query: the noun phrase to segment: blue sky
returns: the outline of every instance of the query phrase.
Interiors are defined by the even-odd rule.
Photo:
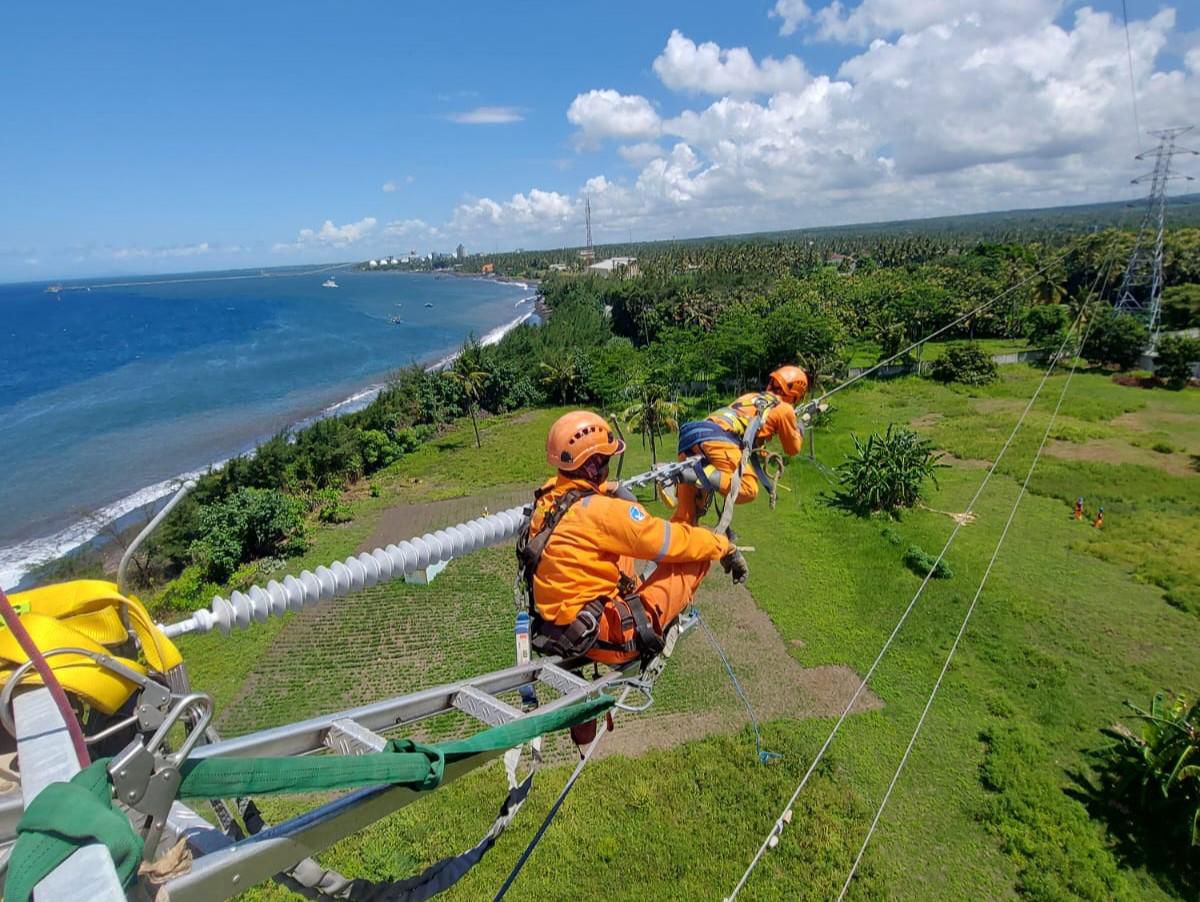
[[[1136,168],[1127,65],[1118,3],[1066,4],[1058,0],[1010,0],[1002,17],[991,0],[906,0],[643,3],[582,7],[567,3],[460,4],[308,3],[9,3],[0,10],[0,32],[8,38],[0,65],[0,170],[6,175],[0,234],[0,280],[360,259],[384,251],[451,249],[461,240],[473,251],[580,243],[583,197],[591,197],[599,239],[645,239],[1121,197]],[[1200,109],[1200,12],[1194,3],[1158,4],[1129,0],[1142,126],[1173,124]]]

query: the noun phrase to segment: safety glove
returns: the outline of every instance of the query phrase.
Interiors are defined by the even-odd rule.
[[[720,561],[723,570],[730,575],[734,584],[744,584],[747,580],[749,571],[745,558],[740,550],[735,545]]]

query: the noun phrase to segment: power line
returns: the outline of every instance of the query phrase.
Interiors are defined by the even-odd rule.
[[[1122,0],[1122,9],[1125,38],[1127,49],[1128,68],[1135,133],[1135,140],[1140,154],[1142,151],[1141,135],[1138,111],[1137,97],[1133,66],[1133,62],[1129,29],[1129,24],[1126,0]]]
[[[1078,365],[1077,355],[1073,362],[1053,412],[1044,431],[1043,436],[987,566],[913,732],[911,737],[880,804],[839,894],[838,902],[844,899],[903,769],[909,758],[916,741],[960,643],[1009,531],[1052,430]],[[1095,322],[1094,318],[1088,325],[1080,343],[1080,349],[1085,344]]]
[[[934,572],[965,523],[965,519],[957,522],[936,559],[847,704],[779,816],[726,901],[731,902],[745,885],[765,853],[777,840],[790,817],[792,807],[855,705],[930,581]],[[1036,389],[967,506],[966,512],[971,512],[1018,433],[1070,340],[1071,335],[1082,321],[1088,305],[1084,304],[1058,350],[1053,356]],[[1110,242],[1102,272],[1110,271],[1116,244],[1116,234]],[[1099,272],[1089,295],[1094,296],[1096,288],[1100,285],[1101,277]],[[844,385],[836,388],[826,395],[840,389]]]
[[[1071,252],[1072,248],[1069,247],[1055,258],[1025,278],[914,343],[877,363],[863,372],[843,382],[817,398],[811,403],[819,403],[836,393],[868,376],[920,346],[984,310],[1042,274],[1061,261]]]

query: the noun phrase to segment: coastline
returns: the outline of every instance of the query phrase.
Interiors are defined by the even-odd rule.
[[[263,434],[247,448],[233,452],[211,463],[143,487],[98,508],[53,533],[21,540],[0,550],[0,586],[6,591],[22,589],[30,574],[49,564],[102,547],[112,541],[105,536],[115,527],[132,526],[135,519],[162,506],[184,481],[197,477],[222,466],[234,457],[252,455],[258,444],[271,436]],[[287,427],[289,434],[321,420],[356,412],[368,406],[388,384],[388,372],[376,374],[347,396],[299,418]],[[521,297],[514,306],[520,313],[511,320],[486,332],[480,339],[481,344],[495,345],[511,330],[524,323],[541,318],[540,293]],[[458,351],[442,356],[430,355],[419,364],[429,371],[444,370],[458,357]],[[538,290],[526,280],[511,280],[508,284],[519,284],[532,291]]]

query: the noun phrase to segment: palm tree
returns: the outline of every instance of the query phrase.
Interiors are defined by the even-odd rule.
[[[652,465],[657,463],[656,439],[658,435],[675,430],[678,426],[677,419],[680,412],[680,404],[668,398],[666,388],[659,384],[647,381],[631,387],[630,394],[634,399],[619,415],[634,431],[642,433],[644,439],[649,436]]]
[[[569,349],[547,355],[539,364],[542,374],[541,382],[548,390],[555,403],[569,403],[578,399],[580,385],[583,375],[577,355]]]
[[[482,346],[471,336],[466,341],[447,376],[459,386],[468,403],[468,408],[478,449],[482,447],[477,422],[477,410],[481,396],[492,374],[484,368]]]

